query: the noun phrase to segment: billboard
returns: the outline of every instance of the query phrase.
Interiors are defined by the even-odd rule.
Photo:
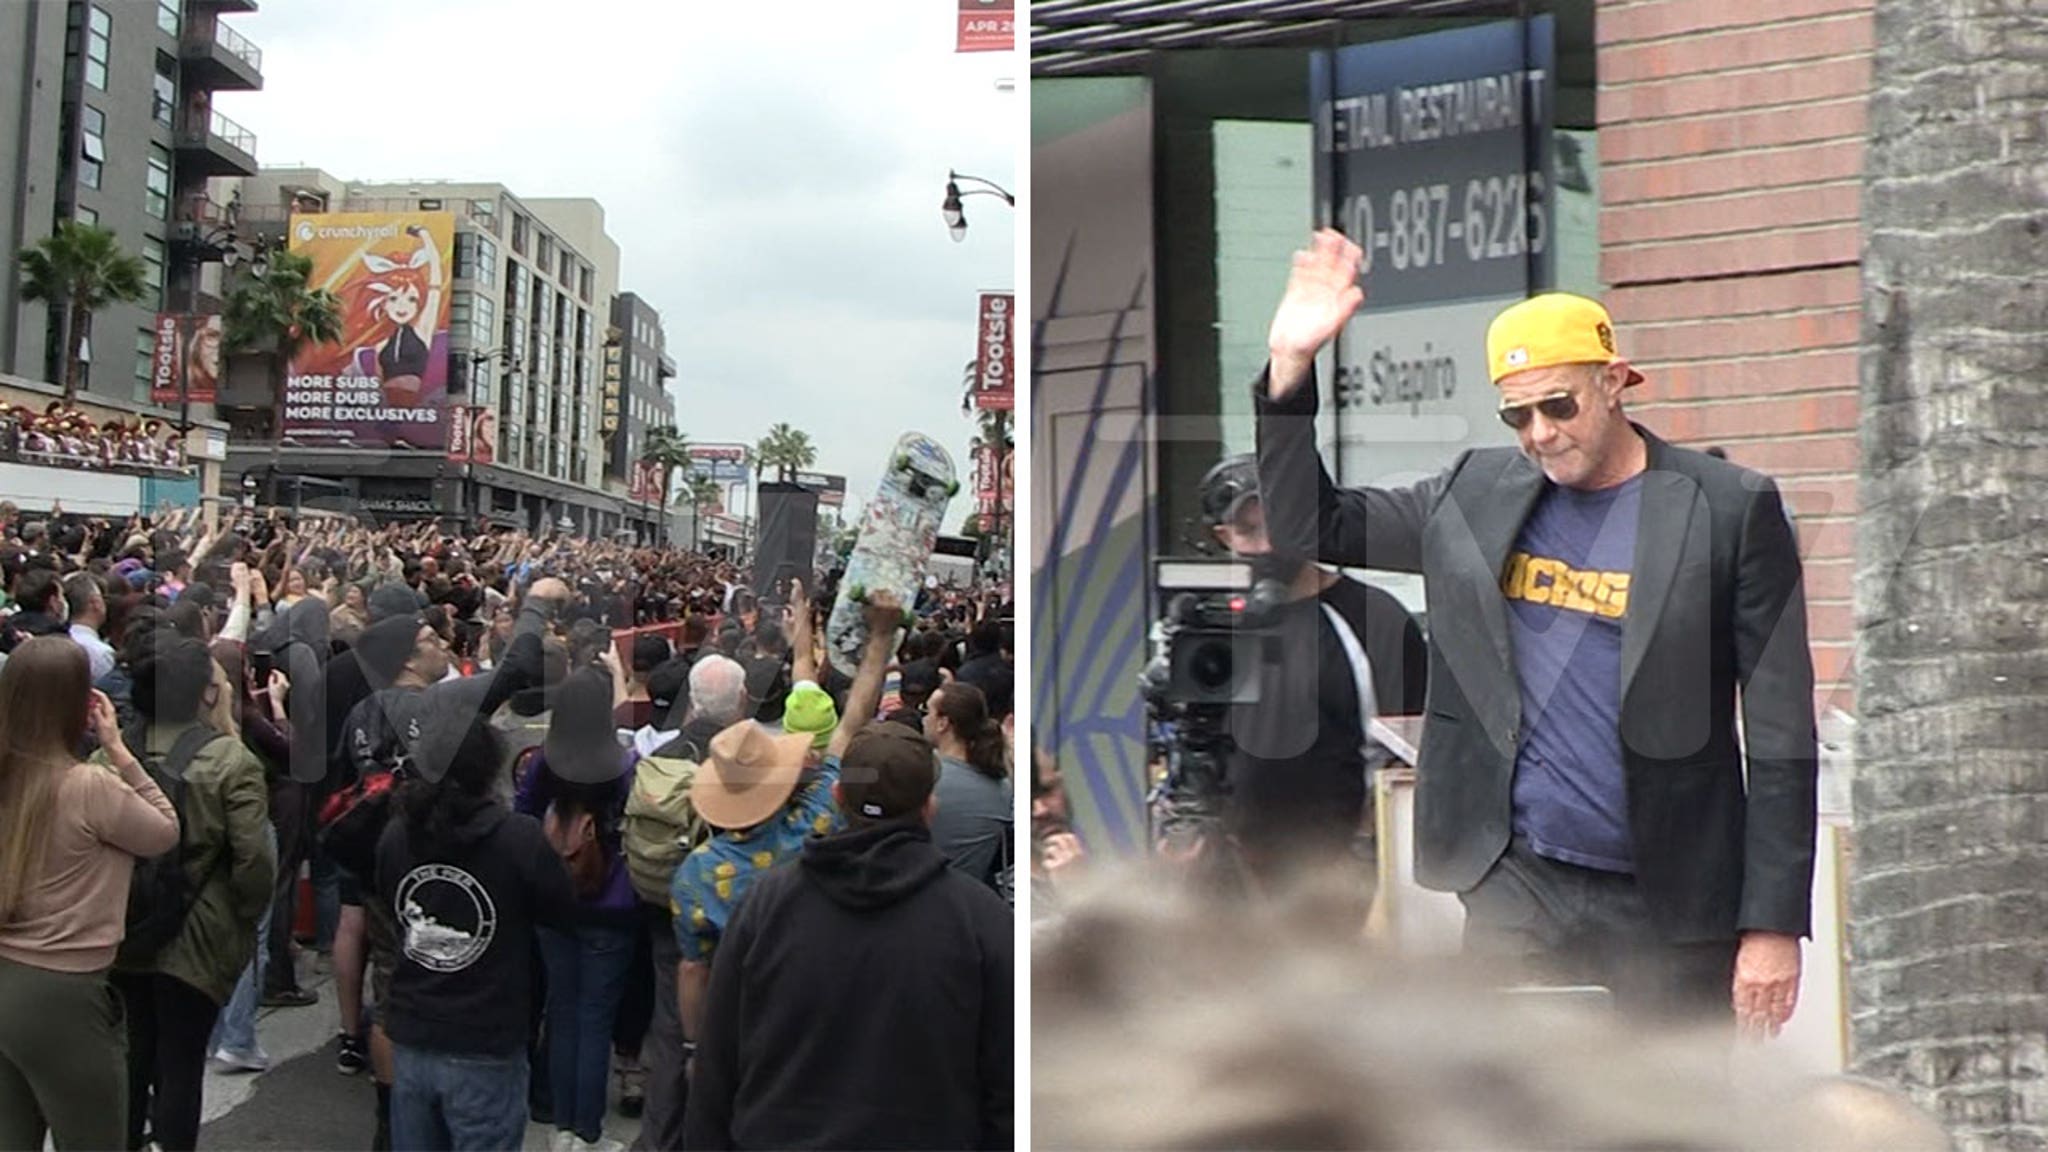
[[[956,52],[1011,51],[1014,41],[1014,0],[959,0]]]
[[[447,457],[450,461],[488,465],[495,463],[495,443],[497,435],[497,420],[495,411],[488,407],[458,407],[448,407],[448,444]]]
[[[155,343],[152,359],[151,402],[162,407],[178,404],[182,400],[208,404],[216,402],[218,387],[224,371],[222,318],[219,314],[157,313],[154,327]]]
[[[688,446],[687,453],[690,459],[689,474],[705,476],[719,484],[737,484],[747,482],[749,471],[746,461],[750,449],[744,444],[703,444]]]
[[[629,499],[636,503],[659,505],[664,503],[668,468],[657,462],[644,460],[633,463],[629,488]]]
[[[795,474],[795,481],[800,485],[816,490],[819,505],[823,507],[843,507],[845,499],[847,482],[845,476],[800,471]]]
[[[333,291],[342,306],[342,339],[337,343],[308,346],[294,356],[286,382],[284,438],[301,446],[442,451],[449,437],[443,408],[448,392],[450,284],[455,217],[447,212],[293,214],[288,229],[289,249],[312,260],[310,287]]]
[[[1014,406],[1014,296],[1010,293],[982,293],[979,298],[978,334],[975,367],[975,406],[985,410],[1011,410]]]
[[[1007,516],[1012,509],[1013,489],[1010,473],[1015,451],[1005,454],[994,444],[977,444],[974,448],[974,489],[977,502],[977,511],[986,527],[999,516]]]

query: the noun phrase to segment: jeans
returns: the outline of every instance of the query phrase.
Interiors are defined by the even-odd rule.
[[[320,850],[316,847],[311,856],[310,879],[314,892],[316,911],[316,951],[332,954],[340,914],[340,868],[325,851]]]
[[[242,1055],[254,1055],[259,1049],[256,1025],[267,959],[264,943],[268,936],[274,908],[266,908],[257,930],[258,945],[250,962],[241,975],[230,999],[223,1009],[209,1041],[209,1051],[227,1050]],[[268,833],[275,853],[275,829]]]
[[[521,1148],[526,1127],[525,1098],[529,1068],[523,1051],[499,1057],[437,1052],[393,1044],[394,1076],[390,1106],[391,1147],[412,1152],[499,1152]]]
[[[1472,890],[1459,896],[1465,908],[1464,952],[1502,967],[1509,979],[1549,985],[1590,986],[1608,988],[1613,1004],[1627,1016],[1654,1021],[1713,1023],[1731,1017],[1735,940],[1676,943],[1665,941],[1634,877],[1577,866],[1540,856],[1518,835],[1503,856]]]
[[[622,1055],[637,1058],[651,1025],[655,1007],[655,989],[650,942],[650,928],[643,914],[633,930],[633,954],[614,1032],[614,1047]],[[638,912],[645,913],[650,908],[643,903]]]
[[[607,1101],[612,1032],[633,955],[634,933],[630,928],[580,926],[572,934],[544,928],[539,932],[547,970],[546,1043],[552,1113],[556,1129],[572,1131],[587,1143],[600,1140]]]
[[[207,1042],[220,1009],[207,995],[177,979],[160,973],[114,972],[109,978],[125,1001],[128,1042],[128,1148],[142,1148],[146,1132],[164,1152],[190,1152],[196,1145],[200,1123]]]
[[[684,1147],[684,1117],[688,1095],[687,1069],[683,1049],[684,1038],[679,1015],[677,979],[680,951],[667,907],[643,904],[642,911],[647,921],[655,985],[655,1011],[640,1053],[646,1072],[645,1099],[641,1131],[633,1146],[639,1152],[666,1152]]]
[[[277,862],[272,903],[266,922],[275,928],[274,932],[266,927],[259,946],[268,950],[268,990],[282,992],[297,990],[297,976],[291,953],[300,869],[312,847],[313,825],[309,794],[304,786],[288,779],[272,783],[270,792],[274,858]]]

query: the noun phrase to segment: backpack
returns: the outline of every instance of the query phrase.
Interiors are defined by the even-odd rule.
[[[200,892],[229,854],[221,852],[206,876],[194,885],[186,870],[188,817],[186,772],[199,753],[223,734],[201,723],[182,734],[168,753],[161,757],[137,754],[143,768],[170,802],[177,816],[180,840],[172,849],[151,858],[136,858],[129,892],[124,936],[117,952],[117,966],[132,969],[149,965],[162,950],[177,939]],[[132,749],[144,748],[144,734],[139,728],[124,737]]]
[[[670,882],[686,855],[709,837],[709,830],[690,802],[690,791],[699,765],[693,760],[666,757],[644,757],[638,762],[621,823],[621,839],[629,878],[640,899],[664,908],[668,907]]]

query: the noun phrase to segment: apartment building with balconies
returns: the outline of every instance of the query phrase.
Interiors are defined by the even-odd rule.
[[[220,263],[232,232],[229,207],[206,198],[213,178],[253,175],[257,169],[255,136],[214,108],[216,93],[261,89],[263,53],[225,19],[257,10],[256,0],[37,0],[0,5],[0,150],[14,160],[0,178],[0,245],[10,254],[49,235],[60,220],[78,220],[108,229],[146,266],[150,294],[139,302],[108,305],[94,316],[89,334],[86,390],[114,400],[147,401],[155,312],[217,309]],[[17,277],[0,278],[0,371],[35,381],[62,378],[62,332],[45,305],[22,300]]]

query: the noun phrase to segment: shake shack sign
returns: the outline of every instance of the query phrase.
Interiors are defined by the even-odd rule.
[[[358,502],[358,507],[364,511],[383,514],[406,515],[437,515],[439,510],[430,498],[418,497],[373,497],[363,497]]]

